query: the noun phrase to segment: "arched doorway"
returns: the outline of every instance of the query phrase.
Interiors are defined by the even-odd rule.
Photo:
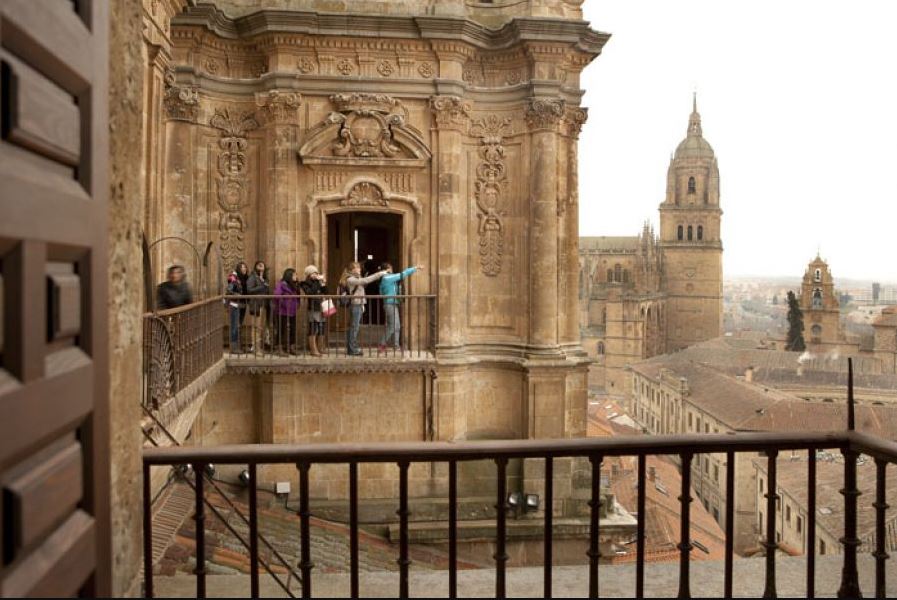
[[[378,271],[381,263],[390,262],[398,270],[406,266],[402,249],[403,229],[403,218],[402,214],[367,211],[352,211],[327,214],[327,276],[333,290],[347,264],[352,261],[362,262],[362,273],[366,275]],[[365,291],[369,294],[378,294],[378,284],[374,283]]]

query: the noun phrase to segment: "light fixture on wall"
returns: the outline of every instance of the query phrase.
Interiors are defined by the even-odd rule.
[[[185,477],[189,476],[193,471],[192,465],[189,463],[184,463],[186,464],[181,464],[176,467],[178,472]]]
[[[248,487],[250,482],[250,474],[248,469],[244,469],[239,473],[238,478],[243,485]]]
[[[524,509],[526,512],[537,511],[539,507],[540,500],[539,495],[535,494],[526,494],[525,497]]]
[[[205,465],[204,469],[205,473],[208,477],[212,478],[215,476],[216,470],[215,465],[211,463],[209,463]]]

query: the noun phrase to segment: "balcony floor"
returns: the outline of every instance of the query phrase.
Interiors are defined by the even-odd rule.
[[[739,597],[762,597],[765,579],[765,562],[763,558],[737,559],[734,564],[734,596]],[[777,597],[805,597],[806,561],[804,557],[779,557],[777,561]],[[635,564],[620,565],[601,565],[599,573],[599,589],[601,597],[634,597]],[[723,562],[699,561],[691,564],[691,592],[694,597],[723,597]],[[645,597],[676,597],[678,590],[678,562],[646,564]],[[554,597],[588,597],[588,575],[586,566],[554,567]],[[542,597],[542,567],[507,569],[507,591],[509,597]],[[840,584],[842,557],[838,555],[816,556],[816,597],[834,597]],[[410,592],[413,597],[447,597],[447,571],[415,571],[412,563],[410,581]],[[459,595],[463,597],[494,597],[494,569],[458,571]],[[207,575],[207,597],[249,597],[248,575],[222,575]],[[363,597],[396,597],[398,592],[398,573],[393,572],[360,573],[360,588]],[[312,589],[314,597],[349,597],[349,577],[347,573],[323,573],[312,571]],[[156,597],[195,597],[195,577],[186,575],[156,577],[154,581]],[[874,561],[870,554],[858,556],[861,589],[866,597],[874,596]],[[270,577],[260,576],[260,595],[268,597],[285,597],[284,593]],[[897,572],[890,564],[887,573],[887,591],[893,595],[897,588]],[[294,583],[291,588],[298,597],[300,591]]]

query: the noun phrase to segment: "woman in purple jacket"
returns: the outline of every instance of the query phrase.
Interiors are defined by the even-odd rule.
[[[296,322],[296,318],[299,301],[297,297],[300,293],[295,269],[289,268],[284,271],[282,279],[278,283],[275,290],[275,295],[288,297],[274,299],[274,308],[275,330],[277,334],[277,344],[283,352],[289,353],[296,349]]]

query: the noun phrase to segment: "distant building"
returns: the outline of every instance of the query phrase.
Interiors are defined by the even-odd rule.
[[[799,296],[799,303],[804,316],[804,337],[810,351],[824,351],[843,348],[846,343],[840,326],[840,303],[834,287],[834,280],[827,263],[817,254],[816,258],[810,262],[804,275]]]
[[[592,371],[590,383],[605,386],[609,392],[624,393],[626,365],[668,351],[676,350],[721,335],[723,315],[722,296],[722,244],[720,234],[721,219],[719,170],[713,149],[703,137],[701,120],[694,102],[686,137],[676,149],[668,168],[666,199],[660,206],[660,231],[658,236],[647,223],[639,236],[629,237],[580,237],[580,296],[582,343],[589,354],[598,360]]]

